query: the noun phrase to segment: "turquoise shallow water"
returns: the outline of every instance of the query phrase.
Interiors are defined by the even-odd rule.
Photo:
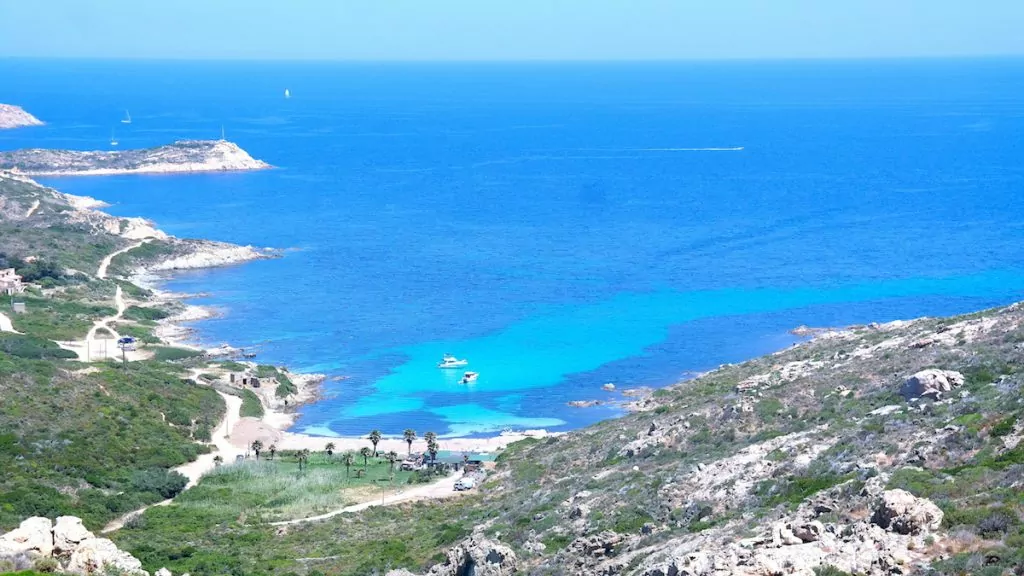
[[[361,398],[339,416],[361,418],[426,409],[425,396],[447,394],[472,399],[473,393],[510,393],[525,389],[557,386],[572,374],[591,372],[612,361],[643,355],[646,348],[668,339],[670,327],[705,318],[773,312],[827,304],[855,304],[886,299],[931,296],[982,297],[1005,291],[1012,293],[1024,287],[1024,274],[1018,271],[995,271],[971,276],[942,278],[916,278],[830,288],[727,290],[681,293],[622,294],[602,303],[551,310],[512,325],[496,333],[469,340],[428,342],[398,350],[408,359],[375,382],[375,393]],[[490,421],[509,425],[542,427],[565,424],[556,418],[515,418],[468,402],[432,410],[436,414],[470,428]],[[468,368],[481,373],[477,381],[469,385],[460,383],[461,370],[438,370],[433,365],[448,350],[456,350],[473,361]]]
[[[1024,297],[1024,184],[1020,134],[1024,132],[1024,62],[1012,60],[554,65],[374,65],[239,63],[24,62],[0,61],[0,101],[20,103],[50,123],[44,127],[0,133],[0,148],[31,146],[104,148],[114,125],[122,147],[150,146],[181,138],[228,136],[278,169],[259,173],[47,179],[62,190],[107,200],[115,214],[150,217],[171,234],[288,248],[283,259],[181,274],[167,284],[171,289],[207,294],[196,302],[217,306],[224,316],[197,325],[199,340],[258,348],[260,360],[328,373],[325,400],[304,409],[297,428],[326,435],[414,429],[452,435],[480,434],[508,427],[569,429],[617,414],[613,407],[569,409],[566,401],[622,398],[600,387],[666,386],[693,373],[782,348],[797,340],[786,332],[795,325],[837,325],[966,312]],[[434,366],[445,351],[468,359],[481,378],[469,387]],[[132,125],[119,124],[125,108],[131,109]]]

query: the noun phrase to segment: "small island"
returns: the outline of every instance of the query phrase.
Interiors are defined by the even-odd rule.
[[[168,173],[258,170],[272,168],[269,164],[254,158],[236,144],[225,140],[181,140],[168,145],[145,149],[117,151],[82,151],[68,150],[26,149],[0,153],[0,168],[34,176],[83,175],[104,175],[138,173]]]
[[[9,129],[32,126],[39,126],[44,124],[42,121],[18,106],[0,103],[0,129]]]

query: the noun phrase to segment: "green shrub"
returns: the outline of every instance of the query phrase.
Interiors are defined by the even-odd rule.
[[[201,351],[183,348],[162,346],[149,348],[154,351],[154,360],[159,361],[175,361],[202,356],[203,352]]]
[[[159,308],[135,306],[129,306],[122,315],[126,319],[139,321],[146,320],[152,321],[164,319],[170,316],[169,312]]]
[[[1007,436],[1013,432],[1017,419],[1014,414],[1003,419],[991,428],[991,436],[1000,437]]]
[[[185,476],[177,472],[164,469],[151,469],[136,472],[132,479],[132,485],[138,492],[154,492],[158,494],[164,499],[171,499],[184,489],[188,481]]]
[[[0,334],[0,351],[16,357],[35,359],[73,359],[78,357],[75,352],[61,348],[54,342],[33,336],[5,332]]]

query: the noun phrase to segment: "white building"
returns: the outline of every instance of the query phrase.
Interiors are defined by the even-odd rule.
[[[0,292],[8,296],[21,293],[24,291],[24,285],[20,276],[16,274],[14,268],[10,268],[6,269],[0,269]]]

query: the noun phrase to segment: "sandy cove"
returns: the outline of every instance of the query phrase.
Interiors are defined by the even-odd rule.
[[[334,443],[336,451],[353,451],[372,446],[366,436],[317,436],[287,431],[298,416],[296,409],[318,399],[320,386],[325,378],[321,375],[288,373],[288,377],[297,387],[298,393],[289,398],[288,411],[273,395],[271,388],[254,389],[264,406],[264,416],[260,418],[242,418],[231,427],[230,438],[231,444],[238,448],[246,448],[259,439],[266,448],[274,444],[278,450],[298,450],[323,451],[327,443]],[[520,432],[507,432],[483,438],[454,438],[439,437],[438,442],[441,450],[457,452],[495,452],[514,442],[528,438],[536,438],[555,435],[544,430],[529,430]],[[398,436],[384,436],[376,448],[381,452],[394,451],[405,456],[409,448],[403,438]],[[426,444],[422,436],[427,430],[420,430],[418,438],[413,442],[412,450],[422,452],[426,450]]]

